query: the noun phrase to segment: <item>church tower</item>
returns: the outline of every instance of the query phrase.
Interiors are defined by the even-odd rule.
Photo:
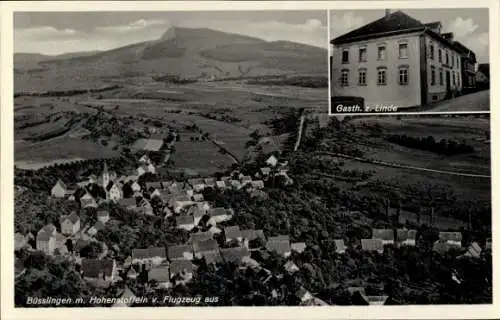
[[[102,175],[101,174],[102,180],[102,187],[105,188],[107,187],[110,181],[109,171],[108,170],[107,164],[105,161],[104,164]]]

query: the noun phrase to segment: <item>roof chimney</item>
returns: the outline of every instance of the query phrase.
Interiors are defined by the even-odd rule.
[[[388,19],[391,13],[390,9],[385,9],[385,19]]]

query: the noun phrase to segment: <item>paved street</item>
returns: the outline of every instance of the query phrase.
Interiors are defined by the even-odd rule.
[[[440,102],[435,104],[434,108],[427,110],[433,112],[446,112],[469,111],[490,111],[490,92],[491,91],[487,90],[482,91],[466,95],[453,99]]]

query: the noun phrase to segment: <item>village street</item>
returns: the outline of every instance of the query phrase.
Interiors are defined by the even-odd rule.
[[[434,112],[451,112],[482,111],[490,111],[490,90],[484,90],[478,92],[466,95],[461,96],[454,99],[443,101],[435,104],[435,107],[427,111]]]

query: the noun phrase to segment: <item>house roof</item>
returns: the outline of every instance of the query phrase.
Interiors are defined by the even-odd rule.
[[[462,239],[462,234],[459,232],[440,232],[439,235],[439,239],[445,241],[461,241]]]
[[[177,216],[176,219],[176,224],[179,225],[190,225],[194,224],[194,217],[192,216]]]
[[[440,21],[434,21],[436,22],[426,23],[425,22],[425,26],[430,27],[428,28],[434,29],[438,28],[442,25]]]
[[[263,174],[268,175],[266,174],[270,174],[271,170],[271,168],[267,167],[263,167],[261,168],[260,169],[260,170]]]
[[[240,227],[238,226],[229,226],[224,228],[224,233],[226,238],[230,239],[234,239],[242,236],[241,234]]]
[[[244,229],[246,230],[241,230],[241,237],[250,241],[259,238],[265,240],[265,238],[263,230],[259,229],[260,230],[248,229]]]
[[[187,213],[189,215],[191,215],[195,217],[201,217],[205,215],[205,210],[204,210],[198,206],[194,205],[188,208]]]
[[[450,250],[451,249],[456,248],[456,247],[442,240],[437,240],[433,245],[433,251],[435,251],[441,254],[442,254]]]
[[[48,224],[41,228],[37,234],[36,240],[39,241],[48,241],[52,236],[53,238],[53,234],[56,229],[54,225],[52,224]]]
[[[114,261],[107,259],[102,260],[94,259],[82,259],[81,264],[81,269],[84,277],[97,278],[102,271],[105,276],[111,276],[113,271]]]
[[[267,249],[270,251],[274,251],[281,255],[287,253],[291,251],[290,242],[288,241],[271,241],[273,242],[268,241],[267,245]]]
[[[218,251],[209,252],[211,251],[202,253],[203,258],[204,258],[206,263],[209,264],[214,264],[219,263],[223,261],[223,259],[220,252]]]
[[[194,194],[193,196],[193,200],[198,201],[203,201],[204,199],[204,198],[203,194]]]
[[[221,216],[231,214],[228,209],[222,207],[218,207],[216,208],[212,208],[207,211],[209,212],[207,212],[210,217],[219,216]]]
[[[175,260],[171,262],[170,267],[170,274],[172,275],[176,275],[184,271],[187,272],[193,272],[194,268],[193,263],[189,260]]]
[[[196,244],[194,243],[201,242],[212,239],[213,238],[213,234],[209,232],[198,232],[192,234],[190,239],[191,243]]]
[[[478,258],[479,257],[480,257],[482,249],[481,248],[477,242],[474,242],[469,246],[465,255]]]
[[[233,248],[229,248],[221,249],[220,251],[224,261],[229,262],[237,262],[241,261],[244,257],[246,257],[250,256],[250,252],[247,248],[243,247],[237,247]]]
[[[148,275],[148,281],[155,280],[159,282],[165,282],[170,280],[169,267],[168,265],[160,265],[149,270]]]
[[[411,30],[417,31],[419,30],[423,30],[427,27],[421,22],[400,11],[396,11],[387,17],[383,17],[354,30],[340,36],[331,41],[332,44],[339,44],[369,39],[374,38],[378,35],[382,36],[393,33],[400,33],[407,32]]]
[[[77,212],[72,212],[70,215],[66,216],[64,216],[61,220],[61,222],[65,222],[63,221],[68,220],[71,222],[69,223],[76,224],[80,219],[80,217],[75,213]]]
[[[240,179],[241,182],[248,182],[252,181],[252,178],[249,176],[241,176]]]
[[[277,235],[279,236],[270,237],[268,238],[268,242],[277,242],[286,241],[290,241],[290,239],[288,235]]]
[[[196,185],[200,185],[200,184],[204,185],[205,183],[203,179],[199,178],[195,179],[189,179],[188,182],[190,185],[194,187]]]
[[[397,229],[397,240],[400,241],[412,240],[416,240],[417,231],[412,229],[411,230],[405,229]]]
[[[226,186],[226,181],[218,180],[220,181],[216,181],[216,186],[220,188],[225,188]]]
[[[97,217],[107,217],[109,216],[109,212],[105,210],[101,210],[97,212]]]
[[[195,252],[201,252],[218,250],[219,246],[216,240],[214,239],[209,239],[207,240],[198,242],[194,242],[193,244],[193,248]]]
[[[392,229],[373,229],[373,232],[372,239],[390,240],[394,240],[394,233]]]
[[[163,144],[163,140],[159,139],[139,139],[133,144],[132,148],[135,149],[139,149],[151,151],[159,151]]]
[[[62,189],[67,190],[67,187],[65,183],[60,179],[58,179],[54,186],[54,187],[58,185],[62,188]]]
[[[204,180],[205,184],[210,185],[215,185],[216,181],[216,179],[214,178],[205,178]]]
[[[100,222],[102,221],[97,221],[94,225],[93,227],[98,231],[104,229],[105,227],[104,223]]]
[[[383,250],[383,243],[381,239],[361,239],[361,241],[362,249],[368,251],[376,251]]]
[[[132,259],[147,259],[156,258],[154,257],[166,258],[166,251],[164,247],[149,247],[151,248],[139,249],[133,249],[132,252]]]
[[[284,266],[284,268],[288,271],[292,271],[294,269],[299,269],[297,265],[292,261],[287,261]]]
[[[343,239],[335,239],[334,242],[336,252],[340,252],[345,251],[345,244]]]
[[[294,243],[291,243],[291,249],[297,251],[302,251],[307,247],[305,243],[303,242],[298,242]]]
[[[188,245],[172,245],[174,246],[169,246],[167,247],[168,251],[168,258],[171,259],[182,258],[185,252],[186,253],[192,253],[193,249],[192,250],[192,246]]]
[[[161,182],[157,181],[158,182],[146,182],[145,184],[147,189],[149,190],[151,188],[158,189],[162,189],[163,187]]]
[[[236,187],[237,188],[241,186],[241,182],[238,180],[231,180],[230,182],[232,187]]]

